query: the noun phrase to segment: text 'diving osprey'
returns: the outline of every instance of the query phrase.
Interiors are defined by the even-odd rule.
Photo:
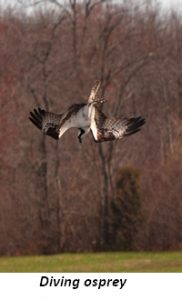
[[[55,139],[59,139],[68,129],[73,128],[78,128],[79,131],[78,136],[79,142],[81,143],[84,136],[90,132],[92,133],[95,142],[113,141],[138,132],[145,123],[145,119],[141,116],[128,118],[122,118],[108,117],[103,113],[98,104],[105,101],[96,97],[98,91],[100,86],[100,82],[97,82],[92,89],[87,103],[83,103],[75,104],[71,105],[66,111],[61,114],[57,114],[50,112],[44,110],[40,108],[33,110],[30,114],[29,118],[34,125],[38,128],[43,131],[43,133],[50,136]]]

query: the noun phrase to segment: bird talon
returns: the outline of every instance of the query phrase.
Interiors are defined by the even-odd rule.
[[[79,143],[82,143],[82,141],[81,137],[78,137]]]

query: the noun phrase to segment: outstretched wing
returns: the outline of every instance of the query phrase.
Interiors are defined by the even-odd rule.
[[[91,130],[95,141],[98,142],[111,141],[117,139],[121,139],[126,136],[128,136],[135,133],[139,131],[144,124],[146,120],[142,117],[123,118],[123,119],[110,118],[106,116],[103,112],[101,112],[98,108],[94,107],[92,112],[91,121]]]
[[[39,109],[34,109],[32,113],[31,111],[30,114],[29,118],[32,123],[39,129],[43,131],[45,134],[50,136],[55,139],[59,139],[59,133],[61,117],[63,115],[60,115],[45,111],[45,110],[38,108]]]

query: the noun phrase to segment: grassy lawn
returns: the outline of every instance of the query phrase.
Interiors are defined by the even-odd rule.
[[[95,253],[73,254],[64,254],[45,256],[10,257],[0,257],[0,272],[182,272],[182,252],[172,252],[150,253],[137,253],[109,252],[104,253]]]

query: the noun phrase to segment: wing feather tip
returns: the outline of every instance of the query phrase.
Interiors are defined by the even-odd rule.
[[[128,119],[128,122],[126,131],[124,135],[124,136],[128,136],[138,132],[142,129],[141,128],[146,122],[145,118],[141,116],[137,117],[135,117]]]

